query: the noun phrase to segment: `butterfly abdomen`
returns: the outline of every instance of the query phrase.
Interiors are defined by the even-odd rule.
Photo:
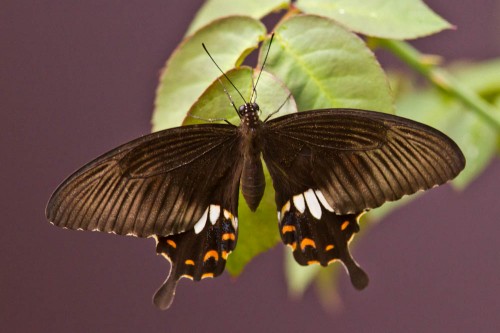
[[[255,211],[259,204],[263,196],[265,188],[265,179],[261,160],[259,156],[252,156],[252,157],[244,159],[243,169],[241,179],[241,190],[247,204],[252,211]]]
[[[247,204],[252,211],[256,210],[263,196],[265,188],[265,178],[261,158],[262,151],[260,138],[261,122],[256,111],[251,105],[245,105],[248,107],[244,111],[240,127],[240,132],[242,137],[241,144],[241,150],[243,158],[243,166],[241,178],[241,190]]]

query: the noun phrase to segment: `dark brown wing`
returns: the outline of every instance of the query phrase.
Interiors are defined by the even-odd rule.
[[[381,205],[385,202],[399,199],[403,196],[440,185],[455,177],[465,167],[465,160],[458,146],[447,136],[428,126],[396,116],[369,111],[346,109],[328,109],[303,112],[285,116],[266,122],[263,127],[263,156],[272,177],[275,190],[281,197],[277,202],[279,208],[294,195],[305,192],[309,189],[320,190],[328,202],[337,214],[355,214]]]
[[[200,230],[196,228],[187,232],[166,237],[159,237],[156,249],[158,254],[165,256],[172,264],[169,276],[155,294],[153,300],[156,306],[163,310],[169,308],[172,303],[175,293],[176,286],[180,278],[187,278],[196,281],[207,278],[213,278],[219,276],[224,270],[228,255],[233,251],[236,245],[237,238],[238,222],[237,218],[226,210],[218,210],[218,214],[213,215],[214,206],[210,206],[203,229]]]
[[[325,266],[339,258],[347,269],[353,284],[357,289],[362,289],[368,285],[368,277],[349,254],[348,243],[359,229],[357,219],[363,211],[380,206],[385,202],[399,199],[403,196],[440,185],[455,177],[465,167],[465,159],[456,144],[441,132],[422,124],[395,116],[367,111],[343,109],[330,109],[304,112],[280,117],[263,124],[262,135],[263,156],[272,178],[276,196],[280,232],[283,242],[292,248],[294,257],[299,264],[306,265],[317,263]]]
[[[58,226],[71,229],[93,230],[145,237],[153,235],[164,236],[180,233],[193,228],[210,205],[218,206],[237,216],[239,182],[241,171],[238,134],[237,127],[223,124],[204,124],[170,129],[148,135],[125,144],[107,153],[80,169],[63,182],[55,192],[48,203],[46,214],[49,221]]]

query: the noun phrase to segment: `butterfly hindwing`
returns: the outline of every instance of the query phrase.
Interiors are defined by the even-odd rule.
[[[157,253],[166,257],[171,263],[171,270],[167,279],[154,296],[154,302],[159,308],[164,309],[168,308],[172,302],[178,279],[185,278],[197,281],[207,278],[218,277],[224,270],[227,257],[235,248],[237,239],[238,219],[231,212],[216,205],[210,205],[193,230],[170,236],[157,238]]]
[[[341,261],[348,271],[353,285],[358,289],[364,289],[368,283],[368,276],[354,261],[349,252],[348,243],[359,230],[358,220],[359,214],[339,215],[335,214],[329,204],[324,201],[321,192],[310,189],[305,192],[294,196],[283,206],[278,215],[279,221],[279,228],[282,241],[292,249],[295,260],[301,265],[319,264],[325,266],[337,260]]]
[[[46,214],[48,219],[55,225],[71,229],[92,230],[144,237],[155,235],[166,236],[192,229],[210,204],[226,205],[225,209],[236,215],[241,164],[237,127],[223,124],[206,124],[181,127],[150,134],[121,146],[98,158],[70,176],[55,192],[48,203]]]

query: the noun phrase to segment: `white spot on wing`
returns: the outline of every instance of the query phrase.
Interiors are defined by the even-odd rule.
[[[300,213],[304,213],[305,211],[305,202],[304,197],[302,194],[298,194],[298,195],[293,196],[293,203]]]
[[[290,209],[290,201],[287,201],[284,206],[283,206],[281,210],[281,214],[284,216],[286,212],[288,212]]]
[[[197,234],[201,232],[205,226],[207,220],[208,212],[209,208],[207,206],[207,208],[200,219],[198,221],[195,225],[194,228],[195,233]]]
[[[233,216],[228,210],[224,209],[223,212],[225,218],[228,219],[232,219],[233,217]]]
[[[278,222],[281,222],[281,212],[279,211],[277,211]]]
[[[224,208],[223,213],[225,218],[230,220],[234,228],[237,229],[237,217],[235,217],[232,213],[225,209]]]
[[[220,206],[216,205],[210,205],[210,211],[209,216],[210,218],[210,222],[214,225],[218,219],[220,215]]]
[[[321,203],[328,211],[333,212],[334,212],[334,210],[328,203],[322,192],[320,190],[316,190],[315,193],[317,197]]]
[[[307,203],[307,205],[312,216],[319,220],[321,218],[322,214],[322,210],[317,198],[312,189],[307,190],[309,191],[304,192],[304,196]]]

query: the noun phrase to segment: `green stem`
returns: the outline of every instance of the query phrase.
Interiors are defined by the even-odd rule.
[[[386,39],[376,39],[375,43],[387,49],[406,63],[411,67],[420,73],[428,79],[435,85],[460,100],[484,120],[498,132],[500,133],[500,119],[494,115],[498,114],[498,110],[456,79],[445,70],[437,66],[434,61],[429,61],[433,58],[423,54],[406,42]]]

